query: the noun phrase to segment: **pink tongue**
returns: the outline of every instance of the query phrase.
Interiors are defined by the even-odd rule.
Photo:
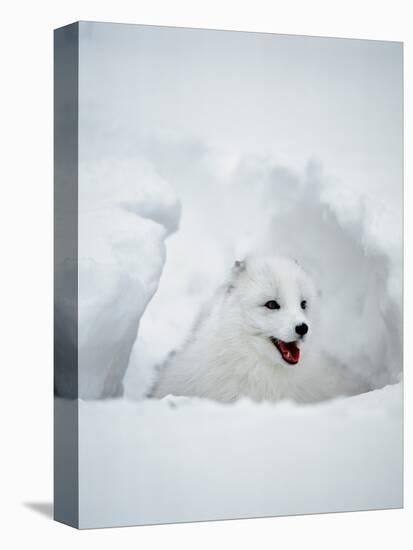
[[[292,363],[296,363],[299,361],[300,351],[298,347],[296,346],[295,342],[286,343],[284,342],[279,342],[280,351],[281,351],[283,357],[287,362]]]

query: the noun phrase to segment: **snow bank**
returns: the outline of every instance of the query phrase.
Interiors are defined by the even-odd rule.
[[[394,385],[367,394],[311,406],[288,403],[258,405],[245,400],[233,405],[223,405],[195,399],[178,398],[137,402],[118,400],[79,403],[80,413],[80,525],[84,528],[90,527],[156,523],[388,508],[402,507],[402,386]]]
[[[156,290],[165,260],[165,238],[177,229],[180,215],[180,204],[170,186],[154,170],[150,164],[142,159],[131,160],[80,163],[79,194],[78,307],[79,322],[78,335],[79,398],[97,398],[121,395],[123,391],[122,381],[128,365],[131,350],[137,336],[140,319],[149,301]]]

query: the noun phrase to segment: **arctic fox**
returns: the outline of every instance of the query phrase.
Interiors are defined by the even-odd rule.
[[[165,364],[151,396],[159,398],[169,394],[184,396],[198,396],[229,403],[241,397],[247,397],[255,401],[290,399],[299,402],[313,402],[339,395],[359,393],[365,388],[338,364],[322,354],[319,344],[318,324],[319,294],[308,274],[295,260],[283,257],[252,257],[235,263],[227,283],[219,289],[211,304],[201,315],[186,345]]]

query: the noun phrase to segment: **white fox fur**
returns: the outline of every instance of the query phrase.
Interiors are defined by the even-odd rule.
[[[342,366],[322,355],[318,327],[319,294],[310,277],[295,260],[282,257],[252,257],[242,262],[236,262],[229,280],[216,294],[214,300],[202,313],[186,345],[165,364],[152,396],[160,398],[168,394],[205,397],[223,402],[231,402],[242,397],[248,397],[255,401],[290,399],[299,402],[315,402],[342,394],[352,394],[362,391],[362,384],[350,376]],[[288,364],[271,339],[278,339],[284,342],[295,342],[300,351],[298,364]],[[303,336],[297,336],[296,327],[304,323],[308,326],[308,333]],[[270,301],[276,301],[280,309],[270,309],[265,305]]]

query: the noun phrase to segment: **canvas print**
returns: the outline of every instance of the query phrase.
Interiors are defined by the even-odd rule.
[[[55,30],[55,519],[79,528],[89,528],[396,508],[403,507],[402,271],[403,267],[403,52],[402,43],[182,28],[80,22]]]

